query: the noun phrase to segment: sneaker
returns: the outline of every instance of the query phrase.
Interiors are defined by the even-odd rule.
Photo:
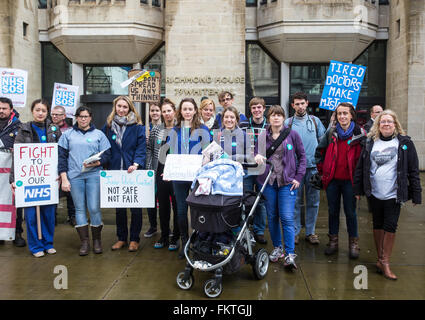
[[[269,256],[270,261],[273,262],[277,262],[280,258],[284,257],[283,251],[282,247],[276,247]]]
[[[45,255],[43,251],[40,251],[33,254],[33,256],[37,258],[43,257]]]
[[[294,240],[295,245],[298,245],[299,243],[299,237],[297,234],[295,237],[295,242]]]
[[[285,256],[284,261],[284,267],[289,270],[296,269],[297,269],[297,267],[295,263],[295,258],[298,256],[295,254],[289,254]]]
[[[168,250],[171,251],[177,251],[179,247],[179,245],[178,241],[171,241],[168,247]]]
[[[13,244],[17,247],[24,247],[26,246],[26,242],[23,238],[21,234],[22,233],[15,233],[15,240],[13,240]]]
[[[254,238],[259,244],[263,244],[263,245],[267,244],[267,240],[265,239],[264,235],[260,234],[256,234],[255,236],[254,234]]]
[[[53,248],[51,248],[46,251],[48,254],[56,254],[57,251]]]
[[[168,241],[167,241],[161,237],[154,245],[154,246],[155,249],[159,249],[163,248],[168,245]]]
[[[156,234],[157,233],[157,229],[155,228],[150,227],[148,231],[144,234],[144,237],[149,238]]]
[[[305,240],[308,242],[312,244],[318,244],[320,243],[318,235],[314,234],[312,234],[307,236],[306,235]]]

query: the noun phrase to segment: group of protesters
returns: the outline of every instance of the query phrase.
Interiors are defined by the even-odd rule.
[[[252,228],[256,243],[266,245],[265,229],[267,224],[273,249],[269,256],[271,263],[282,259],[286,269],[297,269],[295,247],[300,242],[301,222],[301,210],[305,203],[305,241],[312,245],[318,245],[320,241],[315,229],[319,209],[321,188],[326,191],[328,206],[328,243],[324,254],[332,255],[338,252],[341,197],[343,203],[348,235],[348,253],[351,260],[359,257],[359,242],[356,203],[360,196],[366,195],[373,218],[373,232],[378,259],[375,267],[389,279],[398,279],[389,266],[401,205],[411,199],[414,205],[421,203],[418,157],[412,140],[406,135],[395,113],[378,106],[371,107],[371,120],[363,127],[357,124],[355,108],[349,103],[340,103],[333,112],[330,124],[326,129],[318,117],[308,113],[308,99],[306,93],[298,92],[291,96],[290,105],[294,110],[294,116],[286,118],[285,110],[279,105],[270,106],[267,111],[264,99],[256,96],[249,101],[250,117],[246,116],[233,106],[234,98],[231,92],[221,92],[218,97],[220,106],[215,107],[214,100],[203,97],[199,106],[193,98],[183,98],[178,105],[166,98],[159,104],[149,104],[149,132],[145,127],[132,101],[126,96],[119,96],[112,102],[112,109],[102,129],[96,129],[92,122],[92,111],[86,106],[79,107],[75,113],[76,123],[72,126],[65,125],[65,109],[60,106],[53,108],[50,118],[49,103],[41,98],[31,104],[32,121],[21,124],[11,102],[8,98],[0,98],[0,148],[12,150],[14,143],[58,143],[60,187],[66,197],[70,223],[76,227],[80,240],[80,256],[88,255],[91,247],[89,236],[91,230],[93,252],[98,254],[103,252],[101,237],[103,224],[100,206],[100,181],[99,174],[101,169],[133,171],[143,169],[155,171],[156,185],[155,208],[148,208],[149,228],[143,237],[150,238],[157,233],[157,205],[159,209],[159,238],[153,245],[157,250],[166,247],[171,251],[179,251],[179,259],[184,257],[183,248],[189,237],[188,205],[186,201],[192,182],[163,180],[166,154],[199,154],[214,140],[233,161],[257,163],[263,169],[255,174],[248,170],[243,179],[243,191],[259,191],[265,182],[264,199],[260,201],[255,211]],[[56,205],[42,205],[41,210],[42,239],[38,239],[34,206],[24,209],[29,250],[36,257],[57,253],[53,244],[55,224]],[[142,208],[131,208],[130,230],[128,230],[127,208],[116,208],[117,242],[112,245],[111,250],[120,250],[126,246],[131,253],[138,250],[142,225]],[[22,237],[22,217],[16,226],[16,241],[26,242]],[[94,154],[101,154],[100,159],[88,164],[83,161]],[[16,189],[12,165],[10,180],[12,189]],[[266,177],[272,167],[272,173],[266,183]],[[171,228],[171,208],[174,216]]]

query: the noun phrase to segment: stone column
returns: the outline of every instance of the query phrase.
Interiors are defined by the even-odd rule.
[[[218,105],[218,93],[223,90],[231,91],[234,95],[235,101],[234,106],[243,112],[245,108],[245,0],[239,0],[186,0],[182,1],[174,0],[169,0],[166,5],[164,26],[165,24],[166,66],[167,71],[166,80],[166,96],[178,104],[182,98],[193,97],[198,104],[202,96],[209,96]]]

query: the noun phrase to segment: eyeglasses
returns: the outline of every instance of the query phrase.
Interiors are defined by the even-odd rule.
[[[395,122],[391,120],[382,120],[378,123],[383,124],[385,125],[386,124],[392,124]]]
[[[89,116],[83,116],[79,115],[77,117],[82,119],[86,119],[91,117]]]
[[[66,114],[51,114],[52,117],[56,117],[63,116]]]
[[[224,98],[221,100],[219,101],[222,102],[229,101],[233,98],[227,97],[225,98]]]

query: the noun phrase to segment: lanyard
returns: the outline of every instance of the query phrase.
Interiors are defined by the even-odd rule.
[[[251,116],[249,120],[252,133],[253,133],[254,141],[255,143],[257,140],[257,135],[256,137],[255,133],[252,123],[252,118]],[[261,130],[261,132],[264,128],[266,124],[265,118],[263,116],[263,124]]]

